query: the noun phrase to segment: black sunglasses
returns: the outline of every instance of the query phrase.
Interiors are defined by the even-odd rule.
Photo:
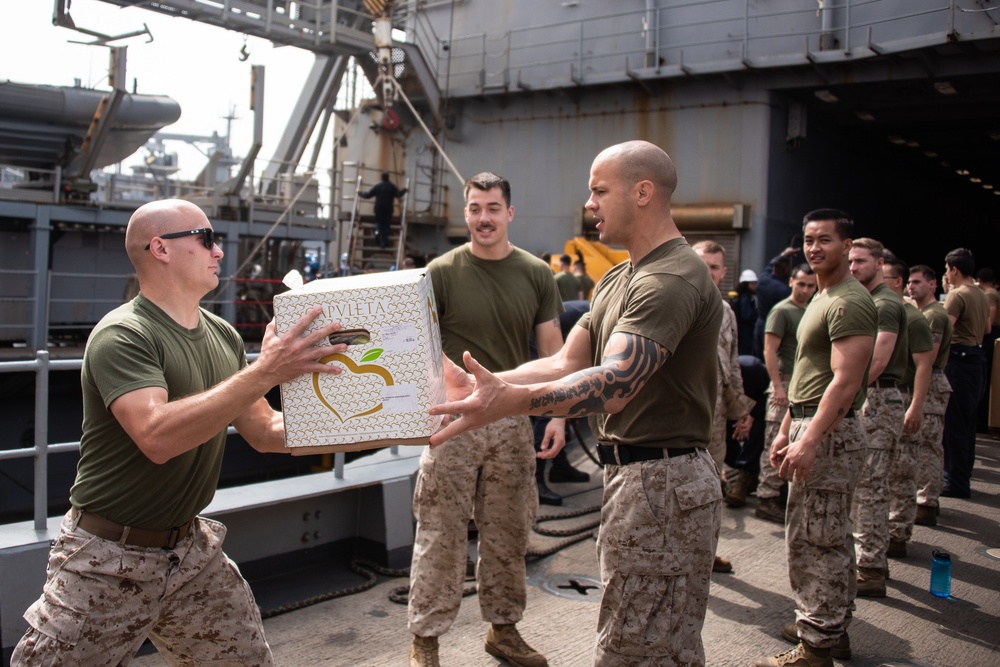
[[[215,244],[215,233],[213,229],[209,228],[200,228],[184,231],[166,234],[159,236],[162,239],[171,239],[200,234],[202,235],[202,241],[205,248],[211,250]],[[145,245],[145,250],[149,250],[152,243]]]

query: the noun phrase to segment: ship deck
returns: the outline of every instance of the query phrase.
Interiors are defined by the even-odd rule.
[[[850,631],[853,660],[836,664],[863,667],[914,665],[944,667],[1000,665],[1000,440],[980,435],[972,500],[943,499],[938,527],[916,526],[906,559],[892,559],[886,599],[859,598]],[[289,597],[323,596],[328,589],[358,585],[363,579],[332,558],[322,563],[302,566],[294,576],[251,580],[266,618],[265,628],[278,665],[398,666],[406,664],[409,641],[405,606],[388,600],[391,592],[407,580],[379,576],[377,585],[361,593],[335,598],[272,616],[270,611],[295,607]],[[750,665],[756,658],[790,647],[780,637],[780,625],[792,619],[794,606],[787,578],[783,529],[754,517],[755,497],[740,509],[724,508],[719,554],[733,559],[734,574],[714,574],[703,636],[708,666]],[[590,665],[599,605],[597,595],[585,585],[599,576],[593,539],[589,537],[555,553],[529,562],[528,609],[519,627],[529,643],[545,654],[553,667]],[[454,626],[441,640],[441,664],[490,667],[501,663],[483,651],[485,629],[474,596],[465,598]],[[584,460],[582,467],[592,473],[592,484],[552,485],[567,496],[563,508],[542,507],[542,516],[598,505],[601,482],[595,466]],[[952,599],[937,598],[928,592],[932,549],[949,551],[954,561]],[[559,522],[545,523],[545,527],[583,525],[597,518],[595,513]],[[154,653],[141,656],[132,664],[151,667],[167,664]],[[531,547],[543,551],[560,538],[537,535]]]

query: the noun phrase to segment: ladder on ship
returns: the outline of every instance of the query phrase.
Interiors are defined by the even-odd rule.
[[[385,271],[402,267],[406,244],[407,226],[407,204],[409,196],[410,179],[406,178],[404,185],[406,192],[399,201],[400,214],[398,218],[394,215],[390,224],[389,245],[385,248],[380,247],[375,235],[375,215],[360,214],[361,200],[360,193],[363,189],[363,178],[360,173],[357,178],[347,237],[348,266],[352,274],[361,273],[368,269],[376,271]]]

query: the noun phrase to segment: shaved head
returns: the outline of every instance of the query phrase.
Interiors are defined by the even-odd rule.
[[[611,161],[615,162],[618,169],[619,178],[626,187],[630,187],[643,180],[650,180],[657,190],[666,191],[668,201],[677,187],[677,175],[673,162],[665,151],[650,142],[639,140],[634,140],[612,146],[601,152],[594,162]]]
[[[155,237],[173,232],[202,227],[210,227],[207,217],[199,207],[185,200],[169,199],[147,203],[139,207],[130,218],[126,230],[126,251],[133,265],[138,269],[148,257],[145,247]]]

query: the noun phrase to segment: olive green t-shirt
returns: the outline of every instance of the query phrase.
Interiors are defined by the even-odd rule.
[[[765,332],[777,336],[780,340],[778,351],[779,372],[784,375],[790,375],[793,369],[797,344],[797,330],[805,309],[794,302],[790,296],[776,303],[769,313],[765,325]]]
[[[560,272],[555,274],[555,279],[560,295],[562,301],[579,300],[582,289],[580,279],[572,273]]]
[[[537,324],[557,319],[563,309],[552,271],[545,262],[518,247],[502,260],[485,260],[473,255],[470,244],[465,244],[432,261],[428,267],[434,289],[441,329],[443,350],[452,361],[464,368],[462,353],[468,350],[478,362],[493,373],[513,369],[529,360],[529,334]]]
[[[93,330],[85,349],[81,376],[84,418],[77,475],[69,497],[73,505],[123,525],[152,530],[163,530],[183,524],[203,510],[212,500],[218,483],[226,437],[225,428],[203,444],[158,465],[143,454],[109,410],[112,402],[127,393],[149,387],[164,387],[171,401],[200,393],[224,381],[246,365],[245,351],[239,334],[225,321],[203,309],[198,327],[185,329],[141,294],[104,317]]]
[[[676,238],[658,246],[634,265],[626,261],[612,268],[595,287],[591,310],[577,323],[589,331],[594,366],[602,365],[604,349],[611,335],[616,332],[634,334],[655,342],[669,351],[671,356],[620,413],[591,416],[590,425],[598,440],[605,443],[667,448],[707,447],[711,436],[712,418],[717,392],[717,350],[723,304],[720,293],[712,281],[706,265],[683,238]]]
[[[583,298],[586,300],[590,299],[592,295],[592,291],[595,285],[594,281],[588,274],[584,273],[576,276],[580,282],[583,294]]]
[[[908,349],[907,318],[901,297],[885,284],[881,282],[871,293],[878,312],[878,332],[896,333],[897,337],[887,365],[878,380],[890,380],[900,384],[904,377],[909,356]]]
[[[989,321],[989,306],[988,299],[979,287],[967,285],[959,285],[948,292],[945,300],[944,307],[950,317],[956,317],[953,328],[952,344],[956,345],[977,346],[981,344],[985,333],[986,326]]]
[[[798,329],[798,346],[794,369],[788,392],[789,402],[806,406],[818,406],[833,377],[831,365],[832,343],[838,339],[860,335],[870,336],[874,339],[877,333],[878,323],[877,310],[870,294],[853,276],[848,276],[840,282],[814,297],[803,316]],[[852,409],[860,410],[867,396],[867,367],[861,386],[852,403]]]
[[[914,354],[933,350],[934,341],[930,325],[919,310],[909,302],[904,302],[904,308],[907,318],[908,347],[907,366],[901,385],[906,388],[912,390],[916,370],[913,358]]]
[[[991,321],[992,326],[1000,326],[1000,293],[995,288],[990,287],[983,289],[983,291],[987,298],[989,307],[994,308],[994,316],[992,322]]]
[[[930,326],[934,343],[940,346],[932,368],[943,371],[949,359],[951,341],[953,330],[953,326],[947,313],[942,304],[935,300],[920,309]]]

